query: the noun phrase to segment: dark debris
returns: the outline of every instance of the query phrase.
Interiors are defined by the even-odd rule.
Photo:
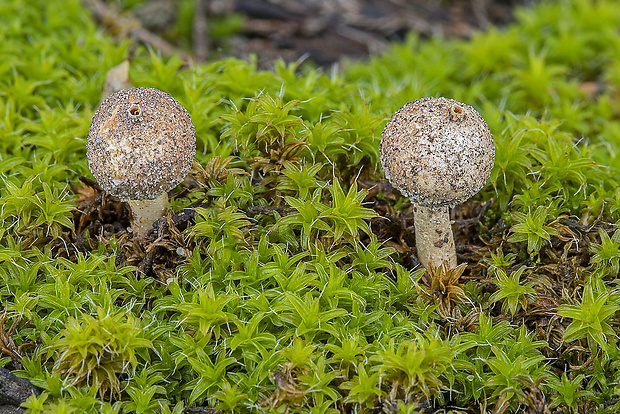
[[[201,61],[232,56],[247,59],[251,55],[258,56],[260,67],[271,67],[276,59],[292,62],[307,58],[316,64],[326,66],[339,62],[344,57],[359,59],[386,49],[390,42],[403,40],[410,31],[425,37],[438,36],[467,38],[477,31],[486,29],[489,25],[502,26],[513,21],[513,7],[530,4],[534,0],[452,0],[446,1],[422,0],[203,0],[196,2],[199,15],[194,16],[190,53],[181,49],[186,39],[175,39],[176,18],[179,14],[179,3],[174,0],[149,0],[134,9],[131,17],[116,10],[117,3],[112,0],[91,0],[93,13],[106,29],[116,35],[132,37],[168,54],[175,53],[187,60]],[[238,34],[215,38],[209,31],[209,24],[237,14],[243,18]]]
[[[0,367],[0,405],[5,412],[11,412],[12,409],[15,412],[22,412],[15,410],[32,395],[39,395],[39,390],[29,382],[27,380],[17,377],[8,370],[4,368]]]

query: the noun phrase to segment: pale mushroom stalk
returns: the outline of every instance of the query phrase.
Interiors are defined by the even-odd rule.
[[[153,223],[163,216],[167,209],[169,203],[167,193],[165,192],[158,197],[152,200],[129,200],[128,203],[131,209],[132,215],[132,226],[131,228],[134,236],[141,238],[145,237],[153,226]]]
[[[422,266],[426,268],[430,265],[437,267],[445,262],[450,267],[456,267],[457,261],[454,239],[450,223],[449,207],[443,207],[431,208],[420,205],[415,205],[414,210],[414,220],[417,254],[418,258]]]

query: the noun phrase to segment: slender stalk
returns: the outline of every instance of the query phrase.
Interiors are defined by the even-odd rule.
[[[448,207],[431,208],[414,204],[414,220],[416,240],[417,254],[421,264],[426,268],[430,265],[437,267],[446,262],[450,268],[456,267],[457,262],[455,246],[452,229],[451,230],[449,211]]]
[[[132,222],[132,230],[134,234],[134,237],[144,238],[152,227],[154,222],[163,216],[168,206],[168,194],[165,192],[157,198],[152,200],[130,200],[129,202],[132,212],[133,221]]]

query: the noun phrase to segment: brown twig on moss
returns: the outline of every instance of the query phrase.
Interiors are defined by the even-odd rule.
[[[21,317],[15,318],[7,331],[5,327],[5,323],[8,318],[8,313],[6,312],[0,314],[0,353],[9,356],[12,360],[14,368],[19,370],[23,368],[21,363],[22,353],[22,347],[35,345],[32,343],[26,343],[17,347],[13,339],[13,335],[22,319]]]

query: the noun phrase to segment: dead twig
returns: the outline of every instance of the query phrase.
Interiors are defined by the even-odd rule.
[[[165,55],[178,55],[184,62],[189,63],[195,61],[195,58],[189,54],[177,48],[159,36],[142,27],[139,21],[133,18],[124,16],[112,10],[101,0],[84,0],[84,4],[93,14],[94,18],[110,32],[121,37],[126,36],[134,38],[139,42],[160,51]]]
[[[19,347],[16,346],[13,339],[13,334],[21,321],[21,317],[15,318],[8,330],[5,329],[5,323],[8,318],[7,312],[0,314],[0,354],[5,354],[11,358],[15,369],[22,369],[21,358],[22,358],[21,347],[31,345],[30,342]]]

